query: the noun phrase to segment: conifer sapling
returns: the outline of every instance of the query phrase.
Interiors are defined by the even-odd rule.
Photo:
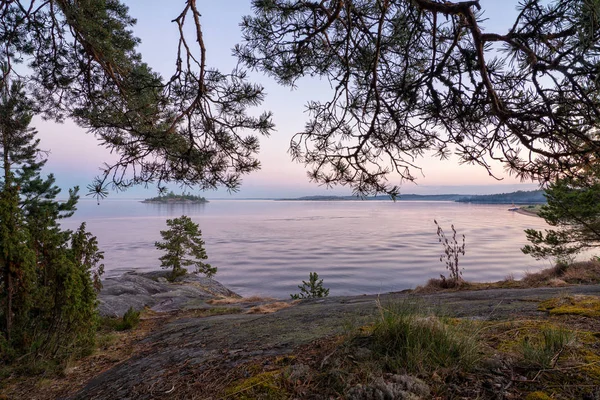
[[[207,255],[204,246],[204,242],[201,237],[201,232],[198,225],[192,221],[189,217],[184,215],[179,218],[167,219],[168,230],[160,231],[160,233],[165,242],[155,242],[156,248],[167,252],[159,258],[161,261],[161,267],[166,269],[172,268],[170,279],[173,280],[188,273],[185,267],[191,266],[195,266],[196,272],[205,274],[209,277],[216,273],[217,268],[201,261],[207,259]]]

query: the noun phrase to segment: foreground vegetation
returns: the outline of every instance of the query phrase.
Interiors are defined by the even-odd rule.
[[[600,299],[596,296],[560,295],[537,303],[538,315],[513,313],[510,320],[495,319],[493,310],[484,318],[455,318],[440,304],[425,301],[417,292],[397,300],[379,302],[376,313],[359,323],[349,318],[343,334],[323,337],[284,356],[262,354],[223,370],[217,365],[206,365],[202,371],[203,385],[212,398],[258,399],[329,398],[368,399],[403,392],[424,398],[469,398],[544,399],[594,398],[600,383],[600,344],[598,318],[600,314]],[[23,377],[24,370],[4,374],[0,391],[12,397],[39,395],[39,399],[72,393],[94,375],[128,358],[147,351],[149,343],[142,339],[169,321],[209,317],[224,314],[272,312],[296,304],[272,300],[268,305],[242,311],[240,304],[245,301],[255,302],[259,299],[223,299],[211,301],[213,309],[184,311],[173,314],[160,314],[145,310],[141,315],[131,312],[121,320],[103,320],[97,333],[97,351],[79,361],[71,361],[63,375],[42,374],[35,377]],[[573,283],[600,283],[600,261],[594,260],[583,263],[562,265],[527,276],[521,281],[509,279],[495,284],[465,283],[447,291],[497,287],[529,287]],[[186,387],[174,374],[173,387]],[[192,395],[184,391],[179,396]]]
[[[335,398],[367,399],[372,398],[469,398],[556,399],[592,398],[600,381],[599,355],[595,325],[592,320],[571,315],[544,317],[537,319],[518,318],[512,321],[464,321],[440,317],[414,303],[382,305],[380,318],[369,325],[357,328],[340,337],[328,338],[301,349],[290,357],[274,360],[265,367],[257,363],[244,368],[255,371],[252,377],[236,380],[222,391],[226,394],[241,399]],[[572,331],[567,325],[576,326]]]
[[[74,231],[62,229],[60,219],[70,217],[75,211],[79,197],[77,187],[70,190],[66,201],[56,200],[61,191],[56,185],[54,175],[42,176],[42,169],[46,162],[40,149],[36,131],[30,125],[33,115],[32,100],[25,95],[24,82],[5,80],[0,81],[0,311],[0,365],[26,365],[29,371],[60,370],[70,358],[88,353],[94,344],[97,319],[96,295],[100,288],[100,276],[103,271],[103,254],[98,247],[97,239],[87,231],[84,222]]]
[[[588,261],[575,262],[571,264],[562,263],[558,263],[553,267],[536,272],[526,272],[524,276],[521,280],[516,280],[511,274],[503,280],[495,282],[477,282],[461,281],[457,284],[449,279],[441,279],[431,278],[425,285],[417,287],[414,291],[417,293],[427,293],[436,292],[442,290],[470,290],[493,289],[510,289],[544,287],[558,287],[571,285],[588,284],[600,284],[600,260],[596,257]]]

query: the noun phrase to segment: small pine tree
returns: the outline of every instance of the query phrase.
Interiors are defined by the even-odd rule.
[[[309,281],[302,281],[303,285],[297,285],[300,290],[300,294],[292,294],[290,295],[292,299],[297,299],[318,298],[327,297],[329,294],[329,289],[323,287],[323,279],[319,279],[317,272],[310,272],[309,275]]]
[[[172,268],[170,279],[173,280],[180,276],[185,275],[187,271],[185,267],[191,266],[195,266],[197,273],[203,273],[210,277],[217,272],[217,268],[201,261],[208,258],[204,246],[204,242],[201,237],[201,233],[198,224],[194,223],[190,218],[184,215],[179,218],[167,219],[168,230],[159,232],[165,242],[155,242],[156,248],[166,251],[166,254],[159,258],[161,262],[161,267],[166,269]]]

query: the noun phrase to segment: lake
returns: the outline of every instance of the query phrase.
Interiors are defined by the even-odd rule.
[[[210,264],[219,268],[214,278],[241,295],[261,295],[285,298],[298,291],[297,285],[308,278],[309,272],[317,271],[332,295],[376,294],[412,288],[442,274],[447,274],[444,263],[438,261],[444,247],[437,240],[435,218],[450,237],[450,225],[454,223],[459,235],[466,235],[466,256],[461,256],[459,264],[465,279],[476,281],[500,280],[511,274],[518,279],[527,271],[533,272],[551,265],[549,261],[538,261],[521,253],[520,248],[527,243],[523,230],[529,228],[543,229],[547,226],[542,219],[507,211],[508,205],[478,205],[449,202],[325,201],[214,200],[207,204],[191,205],[146,204],[136,200],[104,200],[98,206],[95,201],[81,200],[76,215],[62,222],[64,227],[74,229],[83,221],[87,221],[87,229],[97,236],[101,248],[105,253],[105,277],[114,276],[130,270],[147,271],[159,269],[161,252],[154,248],[154,242],[161,239],[159,231],[166,229],[166,219],[186,215],[200,225]]]

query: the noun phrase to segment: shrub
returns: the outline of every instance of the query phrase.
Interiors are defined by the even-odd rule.
[[[309,275],[309,282],[303,281],[303,285],[297,285],[301,292],[298,294],[292,294],[289,296],[293,299],[320,298],[329,296],[329,289],[323,287],[323,280],[319,278],[317,272],[311,272]]]
[[[127,312],[123,315],[122,319],[115,325],[115,330],[120,331],[129,330],[136,327],[139,323],[140,319],[140,312],[130,307]]]
[[[450,226],[453,233],[451,239],[448,239],[440,225],[434,220],[437,227],[437,231],[438,241],[444,246],[444,253],[440,257],[440,262],[445,262],[446,268],[449,272],[449,280],[457,284],[462,281],[462,272],[459,268],[459,255],[465,255],[465,235],[462,235],[462,244],[457,239],[457,233],[453,225]],[[442,281],[446,281],[445,276],[441,275]],[[445,283],[444,286],[454,286],[451,284],[449,285]]]

